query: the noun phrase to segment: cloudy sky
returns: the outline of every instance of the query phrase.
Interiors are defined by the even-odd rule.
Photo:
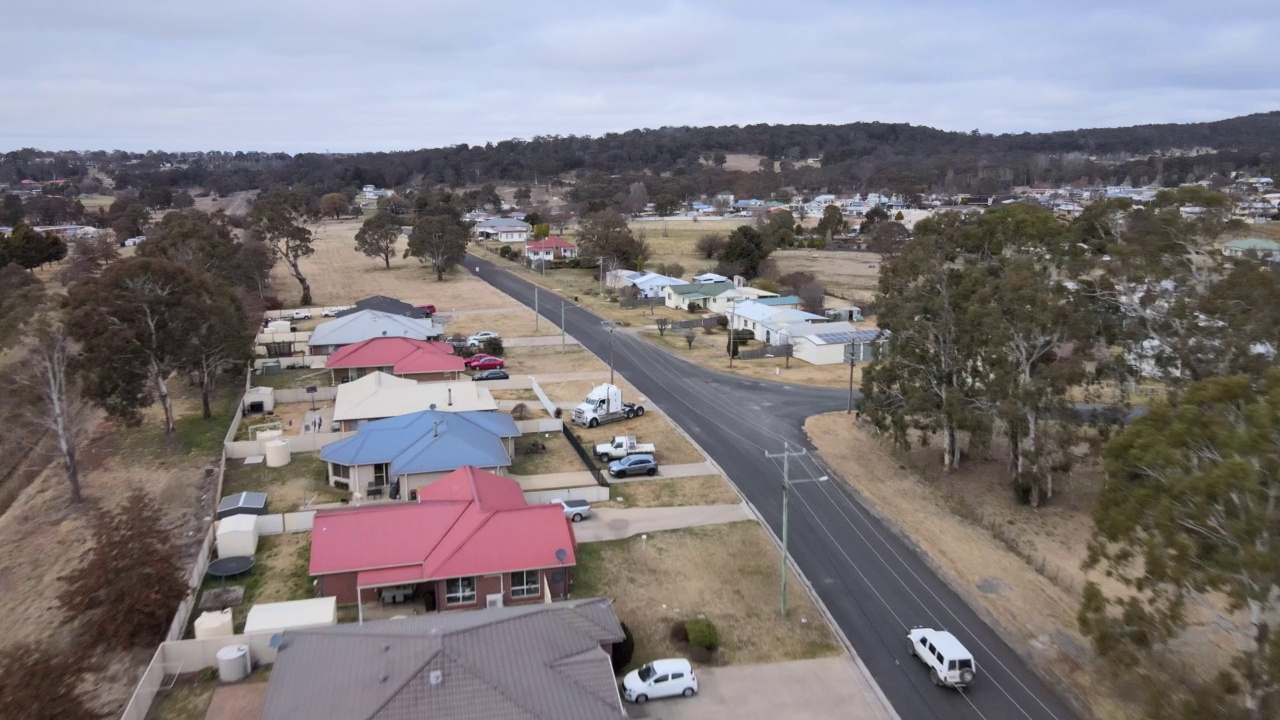
[[[5,58],[0,64],[0,151],[29,146],[54,149],[346,151],[406,149],[551,134],[591,134],[659,126],[878,120],[997,132],[1212,120],[1280,108],[1280,75],[1275,70],[1274,38],[1280,35],[1280,0],[1077,0],[1065,4],[1030,0],[844,0],[707,0],[618,2],[614,0],[362,0],[117,0],[94,2],[5,0]]]

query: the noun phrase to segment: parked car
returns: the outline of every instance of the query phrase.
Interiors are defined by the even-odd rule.
[[[321,313],[322,317],[337,317],[340,313],[350,309],[346,306],[340,306],[338,307],[331,307],[323,309]]]
[[[468,337],[467,341],[467,345],[471,347],[478,347],[483,344],[486,340],[494,339],[500,337],[498,333],[490,331],[482,331]]]
[[[690,697],[698,692],[698,682],[688,659],[677,659],[654,660],[629,673],[624,677],[621,687],[623,697],[630,702],[643,703],[651,699],[680,696]]]
[[[297,310],[293,310],[289,316],[290,319],[299,320],[312,318],[312,314],[310,310],[304,309],[299,309]]]
[[[640,474],[651,476],[655,475],[658,469],[656,461],[652,455],[646,454],[635,454],[610,463],[609,468],[610,475],[616,478]]]
[[[486,370],[473,375],[472,380],[477,381],[502,380],[508,379],[509,377],[508,373],[504,370],[500,369],[492,369],[490,370]]]
[[[464,367],[472,369],[473,363],[477,363],[487,359],[496,359],[495,357],[484,353],[478,353],[464,359]]]
[[[909,650],[929,668],[932,682],[936,685],[957,688],[967,687],[974,681],[976,674],[976,664],[972,656],[954,635],[947,631],[921,627],[915,627],[908,631]]]
[[[437,311],[435,305],[431,304],[416,305],[415,308],[423,313],[426,317],[430,317],[434,315]]]
[[[559,504],[562,508],[566,517],[573,522],[578,522],[592,515],[590,504],[584,500],[563,500],[557,499],[552,500],[550,504]]]
[[[472,370],[485,370],[500,369],[505,367],[505,361],[499,358],[487,356],[479,360],[472,362],[470,366]]]

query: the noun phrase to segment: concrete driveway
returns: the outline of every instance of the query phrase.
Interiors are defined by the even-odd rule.
[[[623,509],[607,508],[594,508],[592,517],[573,525],[578,542],[589,542],[624,539],[638,534],[755,519],[745,504],[697,506]]]
[[[699,681],[699,694],[691,698],[676,698],[652,701],[644,705],[627,705],[628,717],[658,720],[740,720],[744,718],[768,718],[772,720],[807,720],[833,718],[844,720],[890,720],[897,717],[885,708],[873,687],[848,656],[770,664],[694,669]]]

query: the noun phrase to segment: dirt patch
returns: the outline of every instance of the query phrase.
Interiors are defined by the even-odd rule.
[[[572,430],[589,451],[597,444],[609,443],[616,435],[634,435],[641,443],[653,443],[656,448],[655,456],[660,465],[686,464],[704,462],[705,458],[664,415],[650,408],[644,416],[600,426],[593,429],[573,426]]]
[[[1075,630],[1080,597],[1068,570],[1079,566],[1091,525],[1083,505],[1091,505],[1091,495],[1082,478],[1056,496],[1052,504],[1038,511],[1014,504],[1011,491],[992,469],[976,464],[939,482],[949,484],[973,506],[985,509],[984,517],[962,518],[948,492],[914,474],[861,426],[856,426],[842,413],[811,417],[804,427],[826,463],[854,487],[876,512],[907,533],[917,547],[928,548],[930,561],[971,604],[988,614],[1005,633],[1014,647],[1029,648],[1030,659],[1055,681],[1083,699],[1100,719],[1143,717],[1136,689],[1117,678],[1113,668],[1091,656],[1089,641]],[[1009,542],[999,541],[990,528],[1012,527]],[[1038,573],[1023,557],[1038,558],[1044,570]],[[1018,555],[1010,548],[1020,542]]]
[[[581,346],[571,345],[563,349],[559,345],[536,347],[509,347],[504,350],[503,358],[507,363],[507,370],[513,376],[546,373],[589,372],[608,371],[608,366]]]
[[[527,476],[543,474],[582,471],[586,469],[578,456],[561,432],[522,436],[515,441],[516,453],[509,471],[513,475]]]
[[[721,475],[707,475],[680,478],[660,479],[648,479],[624,483],[616,483],[611,486],[611,500],[607,503],[600,503],[601,507],[632,508],[689,506],[741,503],[741,498]]]
[[[632,667],[658,657],[678,656],[680,649],[670,636],[671,623],[703,615],[711,620],[718,629],[721,647],[716,661],[723,665],[782,661],[836,654],[837,648],[823,618],[793,574],[788,583],[788,616],[781,618],[778,605],[780,554],[757,522],[742,522],[650,534],[647,538],[580,544],[572,591],[575,597],[612,596],[618,617],[630,627],[637,642]]]
[[[672,353],[710,369],[750,378],[834,388],[849,388],[849,367],[843,364],[815,365],[793,357],[789,362],[784,358],[734,359],[731,367],[725,349],[727,334],[720,330],[708,335],[697,329],[692,349],[687,343],[683,330],[668,330],[663,336],[653,329],[639,332],[640,337]],[[861,366],[854,366],[854,383],[856,388],[861,382]],[[759,348],[760,344],[754,341],[744,345],[743,349]]]

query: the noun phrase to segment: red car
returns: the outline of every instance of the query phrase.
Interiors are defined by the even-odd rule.
[[[434,315],[436,312],[436,306],[432,304],[416,305],[415,308],[421,311],[429,317]]]
[[[486,359],[496,359],[492,356],[484,353],[478,353],[464,359],[464,366],[467,368],[473,368],[473,364]]]
[[[470,367],[474,370],[482,370],[499,369],[505,367],[505,363],[502,359],[490,356],[485,356],[477,360],[475,357],[469,359],[471,363]]]

